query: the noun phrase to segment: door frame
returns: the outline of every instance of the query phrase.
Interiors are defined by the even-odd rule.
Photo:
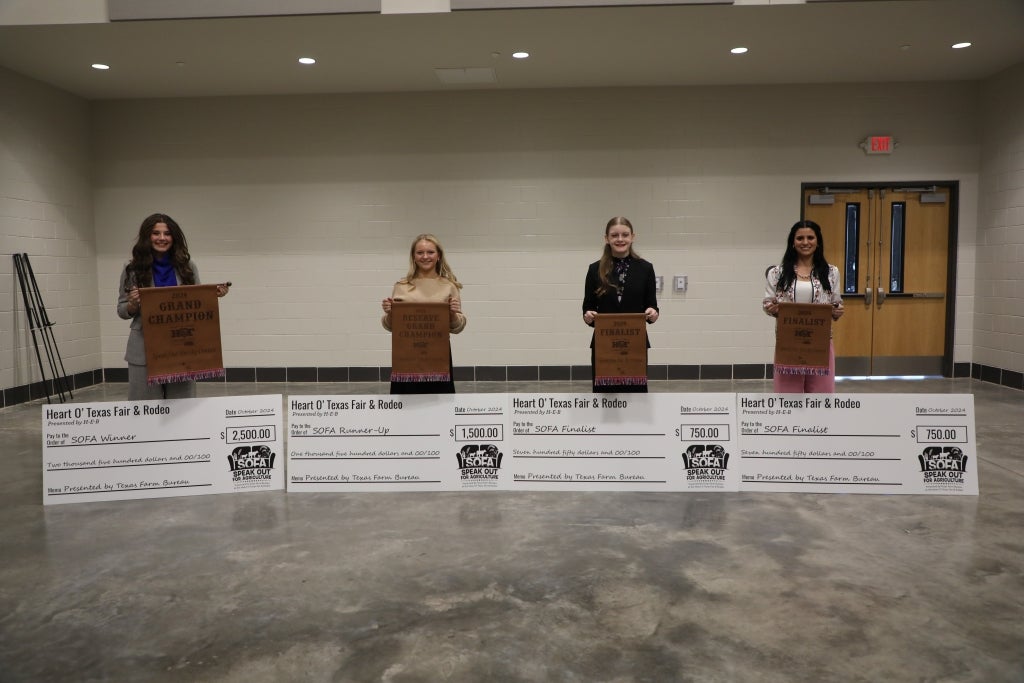
[[[805,216],[804,196],[807,190],[893,189],[944,187],[949,190],[949,224],[947,249],[946,298],[946,318],[944,334],[944,349],[942,361],[942,373],[944,377],[954,377],[954,356],[955,322],[957,291],[956,287],[958,248],[959,180],[930,180],[926,181],[895,181],[829,182],[801,182],[799,196],[801,221]]]

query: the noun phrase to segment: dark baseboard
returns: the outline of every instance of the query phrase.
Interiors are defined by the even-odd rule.
[[[281,367],[227,368],[225,377],[203,380],[205,382],[241,382],[278,383],[389,382],[391,368],[387,366],[362,366],[358,367]],[[524,382],[571,381],[590,382],[592,378],[590,365],[556,366],[458,366],[454,368],[455,381],[460,382]],[[711,365],[649,365],[648,372],[649,380],[693,380],[772,379],[772,364],[715,364]],[[107,382],[127,382],[127,371],[121,367],[103,370]]]
[[[971,369],[970,376],[981,381],[997,384],[1019,390],[1024,390],[1024,373],[997,368],[989,366],[971,363]]]
[[[389,382],[391,368],[387,366],[361,366],[357,367],[283,367],[227,368],[225,377],[206,380],[202,382],[243,382],[275,383],[292,382],[325,383],[338,382]],[[590,365],[560,366],[458,366],[454,368],[455,380],[459,382],[503,382],[592,381]],[[770,379],[772,375],[772,364],[710,365],[650,365],[648,375],[651,380]],[[108,383],[127,383],[127,370],[123,368],[108,368],[101,372]]]
[[[51,380],[41,381],[30,384],[7,388],[0,392],[0,407],[5,407],[40,399],[44,399],[49,395],[52,402],[60,402],[60,393],[64,392],[66,397],[73,398],[75,389],[76,390],[104,382],[104,373],[101,369],[83,372],[68,376],[61,381]]]
[[[208,380],[203,382],[313,383],[362,382],[388,382],[391,367],[381,366],[349,367],[304,367],[265,367],[227,368],[225,377]],[[463,366],[453,368],[457,382],[526,382],[569,381],[590,382],[592,378],[590,365],[558,366]],[[759,364],[649,365],[650,380],[722,380],[773,379],[773,365]],[[953,377],[968,377],[1024,391],[1024,373],[973,363],[954,363]],[[53,380],[3,389],[0,393],[0,408],[45,398],[48,390],[52,400],[59,401],[59,388]],[[117,367],[83,372],[67,377],[71,392],[100,383],[127,383],[128,377],[127,368]]]

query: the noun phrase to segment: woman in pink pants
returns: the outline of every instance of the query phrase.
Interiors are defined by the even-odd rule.
[[[838,320],[843,315],[843,308],[838,269],[825,260],[823,240],[820,226],[812,221],[806,220],[795,223],[790,231],[781,264],[770,267],[766,273],[766,283],[763,301],[763,309],[768,316],[777,317],[780,302],[832,304],[832,320]],[[834,349],[830,341],[828,372],[811,368],[774,368],[774,390],[778,393],[835,393],[835,360]]]

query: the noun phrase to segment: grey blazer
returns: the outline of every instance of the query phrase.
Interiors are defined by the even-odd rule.
[[[121,270],[118,294],[118,298],[116,310],[119,317],[123,319],[131,319],[130,329],[124,358],[129,364],[146,366],[146,356],[142,328],[141,309],[133,316],[128,313],[128,292],[131,287],[128,281],[128,271],[127,266]],[[195,284],[201,284],[198,270],[194,261],[190,261],[189,265],[195,275]],[[181,284],[180,276],[175,273],[177,284]]]

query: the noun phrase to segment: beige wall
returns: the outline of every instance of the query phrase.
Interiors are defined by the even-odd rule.
[[[974,362],[1016,372],[1024,372],[1024,63],[988,80],[983,90],[981,210],[978,229]]]
[[[456,365],[587,364],[589,333],[580,318],[583,274],[600,252],[604,224],[611,215],[628,215],[638,231],[637,247],[663,276],[689,275],[689,292],[662,294],[662,318],[652,330],[652,364],[768,362],[773,342],[770,322],[759,309],[764,267],[780,257],[788,226],[798,218],[800,181],[960,180],[960,274],[955,359],[970,362],[979,161],[977,85],[965,83],[767,87],[721,87],[242,98],[102,102],[94,104],[95,194],[103,366],[120,367],[127,328],[112,310],[117,278],[142,217],[154,211],[168,212],[183,225],[205,281],[231,280],[236,286],[223,308],[226,361],[230,366],[388,365],[389,339],[378,323],[380,300],[406,269],[409,240],[420,231],[440,234],[464,289],[469,328],[454,343]],[[900,145],[892,157],[866,157],[857,144],[868,134],[893,133]]]
[[[73,96],[0,68],[0,389],[24,385],[40,379],[30,333],[11,255],[28,252],[66,369],[69,374],[100,368],[100,334],[93,224],[92,186],[90,176],[90,116],[88,103]]]
[[[206,281],[232,280],[237,286],[225,304],[225,349],[229,366],[387,365],[389,340],[377,322],[380,300],[406,268],[408,241],[422,230],[439,233],[462,280],[470,326],[454,345],[458,365],[586,364],[588,333],[579,316],[583,272],[599,254],[603,224],[611,214],[629,215],[638,229],[638,247],[668,281],[677,273],[690,276],[690,292],[662,294],[663,319],[652,329],[652,363],[767,363],[771,354],[771,326],[756,308],[764,265],[778,258],[787,226],[798,216],[800,181],[959,180],[961,189],[955,360],[1024,370],[1023,178],[1024,64],[982,83],[835,86],[682,88],[242,98],[89,103],[8,71],[0,70],[0,388],[19,386],[39,379],[10,253],[30,253],[69,373],[121,365],[127,326],[113,312],[117,276],[142,217],[156,209],[175,215],[186,230]],[[864,135],[893,133],[901,144],[891,158],[866,157],[856,145]]]

